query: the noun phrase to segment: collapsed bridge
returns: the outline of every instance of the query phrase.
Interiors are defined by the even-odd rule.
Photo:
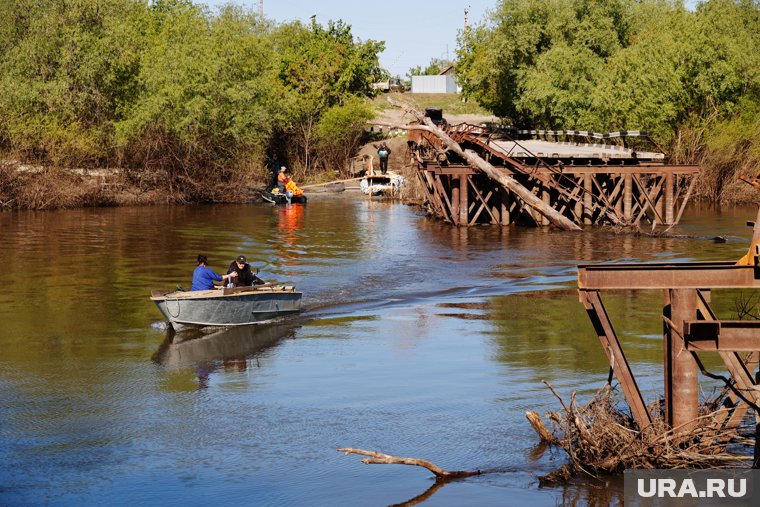
[[[466,124],[449,125],[443,120],[440,110],[428,110],[426,116],[417,118],[430,127],[410,130],[409,141],[426,198],[435,214],[442,219],[455,225],[498,224],[549,225],[553,213],[578,226],[595,224],[632,225],[673,225],[678,223],[694,187],[699,170],[697,165],[670,165],[665,154],[644,131],[616,132],[605,134],[583,131],[530,131]],[[506,187],[498,174],[514,182]],[[651,151],[641,150],[647,141],[652,147]],[[451,150],[453,141],[462,150]],[[542,203],[531,203],[533,195]]]

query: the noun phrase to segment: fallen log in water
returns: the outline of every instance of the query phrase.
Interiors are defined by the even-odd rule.
[[[366,464],[398,464],[418,466],[428,469],[435,474],[437,479],[447,479],[460,478],[478,475],[482,473],[480,470],[474,471],[447,471],[428,461],[423,459],[393,456],[381,453],[354,448],[339,448],[338,451],[342,452],[346,455],[353,454],[368,456],[369,457],[360,461]]]

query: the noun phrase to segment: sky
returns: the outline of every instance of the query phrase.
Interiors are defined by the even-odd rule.
[[[426,66],[432,58],[455,58],[456,38],[464,23],[464,8],[469,7],[469,24],[476,24],[484,19],[486,11],[495,7],[497,0],[384,0],[380,2],[363,0],[263,0],[265,17],[280,22],[299,20],[308,24],[311,15],[316,15],[317,22],[324,25],[330,20],[341,19],[352,27],[352,34],[362,40],[372,39],[386,42],[386,49],[380,56],[380,64],[394,76],[398,75],[404,78],[407,71],[417,65]],[[233,3],[257,10],[260,0],[196,0],[213,8],[227,3]]]

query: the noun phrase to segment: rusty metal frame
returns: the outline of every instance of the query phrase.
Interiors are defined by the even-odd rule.
[[[709,288],[760,289],[760,267],[738,265],[733,262],[689,262],[685,263],[623,264],[604,264],[582,265],[578,267],[578,283],[580,298],[586,309],[639,427],[643,429],[652,423],[645,404],[601,300],[600,290],[664,290],[665,298],[663,319],[665,323],[665,396],[666,420],[675,427],[685,427],[682,422],[692,419],[696,411],[696,378],[680,369],[686,364],[687,370],[692,369],[691,362],[683,354],[690,354],[701,369],[697,351],[717,351],[731,376],[733,392],[729,397],[733,405],[724,409],[717,423],[727,428],[737,427],[749,408],[749,404],[760,405],[760,391],[752,373],[757,366],[760,347],[760,321],[744,321],[719,320],[709,305]],[[675,304],[675,297],[691,293],[689,303],[682,299],[678,307],[679,317],[671,316],[671,304]],[[745,359],[738,352],[751,352]],[[695,382],[691,387],[683,383]]]

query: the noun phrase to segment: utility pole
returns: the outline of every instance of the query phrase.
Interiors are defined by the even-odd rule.
[[[259,5],[258,10],[259,16],[263,18],[264,16],[264,0],[259,0]]]
[[[468,17],[470,6],[466,6],[464,10],[464,26],[463,30],[462,39],[463,49],[467,52],[468,46]]]

